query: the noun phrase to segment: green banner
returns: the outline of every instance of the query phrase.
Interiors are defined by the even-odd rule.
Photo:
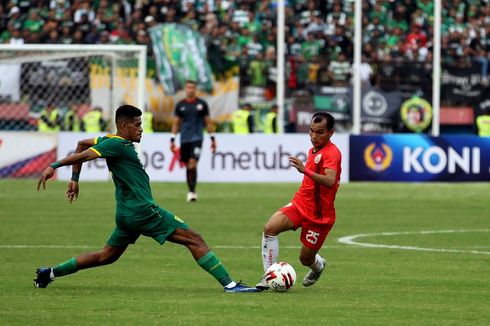
[[[159,24],[149,29],[149,33],[152,41],[153,51],[156,57],[158,77],[165,90],[169,94],[175,94],[178,90],[183,88],[185,80],[195,80],[201,90],[208,92],[212,91],[212,74],[211,69],[206,57],[206,49],[204,40],[200,34],[196,31],[192,30],[189,26],[181,24]]]

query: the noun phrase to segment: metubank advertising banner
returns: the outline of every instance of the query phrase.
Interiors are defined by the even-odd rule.
[[[297,172],[294,168],[289,166],[288,156],[293,155],[306,162],[307,151],[312,147],[307,134],[265,135],[261,134],[251,135],[217,134],[217,152],[211,155],[209,137],[205,136],[198,168],[198,181],[208,182],[301,182],[303,175]],[[171,133],[156,133],[154,134],[144,135],[139,149],[141,162],[152,181],[165,181],[186,182],[185,166],[180,163],[178,156],[172,153],[169,148]],[[109,176],[104,159],[97,159],[93,161],[84,163],[80,180],[107,180]],[[71,133],[61,133],[58,154],[59,159],[73,152],[79,139],[90,138],[92,135]],[[334,134],[333,141],[341,151],[343,156],[341,182],[347,182],[349,177],[348,163],[349,159],[348,135]],[[71,173],[69,167],[63,167],[57,170],[59,180],[69,180]]]
[[[490,181],[490,138],[458,135],[454,136],[432,137],[420,135],[382,135],[378,136],[350,136],[350,180],[355,181],[484,181]]]

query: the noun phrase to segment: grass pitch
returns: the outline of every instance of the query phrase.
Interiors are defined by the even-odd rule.
[[[298,262],[299,232],[288,232],[280,236],[280,259],[293,265],[298,275],[297,283],[288,293],[224,294],[221,287],[195,263],[185,248],[169,243],[161,247],[151,239],[141,238],[113,265],[83,271],[57,280],[45,289],[37,289],[32,286],[35,267],[56,264],[82,252],[96,250],[104,245],[114,226],[114,190],[112,184],[82,182],[79,201],[71,205],[64,200],[65,182],[49,182],[47,192],[35,192],[35,180],[1,180],[0,185],[0,325],[66,324],[95,325],[108,324],[129,325],[144,324],[193,325],[487,325],[490,318],[490,225],[489,201],[490,184],[432,184],[354,183],[342,185],[337,196],[337,222],[321,252],[330,264],[319,282],[311,288],[302,288],[301,280],[307,269]],[[153,183],[153,194],[157,202],[175,213],[203,235],[207,242],[223,261],[234,278],[253,285],[260,279],[262,271],[260,253],[262,226],[274,211],[289,201],[299,184],[199,184],[199,202],[190,204],[184,201],[186,189],[184,184]],[[338,242],[348,236],[367,247]]]

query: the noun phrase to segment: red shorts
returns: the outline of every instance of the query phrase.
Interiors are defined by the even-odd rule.
[[[305,216],[291,203],[278,210],[285,214],[293,224],[295,230],[301,226],[301,232],[300,239],[303,244],[310,249],[318,251],[322,246],[328,234],[332,228],[334,224],[325,224],[315,223],[315,221],[310,219]]]

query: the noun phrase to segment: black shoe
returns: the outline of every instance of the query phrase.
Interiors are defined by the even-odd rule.
[[[51,270],[53,269],[46,267],[41,267],[36,270],[36,274],[37,276],[35,280],[34,278],[34,286],[37,288],[46,288],[48,285],[50,283],[54,280],[50,278]]]

